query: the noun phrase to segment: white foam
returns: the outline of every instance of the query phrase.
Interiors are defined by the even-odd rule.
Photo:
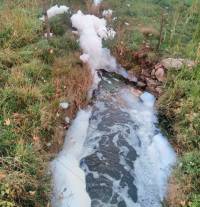
[[[59,105],[60,107],[64,109],[68,109],[69,105],[69,103],[67,102],[61,102]]]
[[[107,30],[107,39],[114,39],[115,35],[116,37],[116,32],[111,28]]]
[[[59,5],[54,5],[54,6],[47,10],[47,15],[49,19],[59,14],[67,13],[69,9],[70,8],[64,5],[58,6]],[[39,19],[43,21],[45,20],[45,19],[44,15]]]
[[[139,127],[135,129],[130,123],[122,124],[123,125],[117,124],[110,125],[109,129],[111,134],[119,131],[130,145],[135,149],[138,156],[134,162],[133,160],[134,168],[132,169],[124,158],[128,154],[129,150],[127,147],[118,145],[119,138],[117,134],[113,139],[114,146],[119,147],[120,153],[124,155],[120,157],[120,163],[125,169],[131,173],[135,180],[134,183],[137,188],[138,199],[137,203],[133,203],[125,188],[119,188],[119,181],[116,180],[110,177],[109,178],[113,183],[113,192],[117,192],[126,203],[127,207],[137,206],[144,207],[161,207],[161,201],[163,201],[167,188],[167,182],[173,166],[176,161],[176,155],[165,137],[161,134],[156,126],[157,122],[156,112],[153,106],[155,99],[153,95],[145,92],[139,97],[132,94],[129,88],[122,88],[117,96],[107,99],[114,105],[116,102],[116,107],[119,107],[118,99],[122,99],[126,103],[119,108],[126,113],[129,114],[130,118],[135,125]],[[110,116],[105,105],[101,102],[97,102],[95,105],[98,114],[102,114],[96,117],[94,122],[91,122],[88,131],[88,138],[85,145],[86,150],[85,151],[84,157],[96,152],[94,151],[99,148],[99,142],[104,134],[109,133],[106,131],[98,130],[98,126],[105,118]],[[98,153],[99,160],[103,160],[104,155]],[[130,131],[130,134],[126,134],[126,130],[128,127]],[[87,173],[94,173],[86,169]],[[109,175],[103,174],[104,178]],[[102,97],[106,96],[103,92]],[[111,207],[110,203],[108,206]],[[104,143],[105,147],[106,143]]]
[[[172,149],[166,139],[167,138],[164,138],[162,134],[158,134],[154,136],[151,144],[149,145],[147,153],[151,159],[151,160],[153,167],[153,171],[152,175],[155,175],[157,185],[158,185],[160,199],[163,200],[165,195],[167,179],[170,174],[170,168],[173,163],[175,163],[175,155]]]
[[[113,13],[113,10],[109,9],[107,10],[103,10],[102,15],[104,17],[111,17]]]
[[[93,1],[95,5],[97,5],[101,3],[103,1],[101,0],[95,0]]]
[[[135,183],[137,187],[138,191],[138,203],[142,204],[141,207],[161,207],[160,201],[163,201],[167,188],[167,183],[172,167],[176,161],[176,157],[175,153],[168,142],[166,138],[160,133],[155,134],[157,121],[156,114],[153,106],[155,101],[155,97],[147,92],[143,93],[140,98],[142,99],[143,103],[139,102],[136,97],[133,96],[127,92],[122,95],[130,108],[127,112],[131,115],[133,121],[139,125],[137,132],[138,137],[140,137],[141,145],[142,147],[137,148],[136,144],[134,147],[136,150],[139,157],[135,162]]]
[[[112,68],[112,70],[116,70],[117,66],[116,60],[110,55],[110,51],[108,49],[104,48],[103,47],[102,43],[102,39],[113,38],[114,38],[115,34],[114,30],[106,27],[106,20],[102,18],[99,18],[93,15],[85,15],[80,11],[79,11],[71,17],[71,19],[73,27],[77,29],[80,37],[79,41],[81,47],[83,51],[83,55],[80,56],[81,60],[85,63],[86,61],[89,65],[93,77],[93,81],[92,90],[96,88],[97,88],[98,84],[100,80],[98,77],[96,70],[101,69]]]
[[[155,97],[151,94],[147,92],[144,92],[140,97],[144,104],[151,107],[154,105],[155,101]]]
[[[83,110],[79,111],[76,118],[73,122],[71,126],[66,135],[65,142],[63,149],[59,154],[55,160],[51,163],[51,167],[53,183],[53,188],[52,205],[55,207],[67,207],[65,206],[75,207],[79,206],[84,207],[90,207],[91,203],[90,199],[86,191],[85,174],[79,166],[80,159],[83,151],[83,144],[85,140],[89,123],[89,119],[91,115],[91,109]]]
[[[175,162],[176,157],[174,152],[165,138],[159,133],[155,133],[159,130],[156,127],[157,120],[154,108],[155,97],[147,92],[143,93],[139,98],[133,95],[129,89],[121,89],[118,98],[112,97],[108,101],[116,101],[116,104],[119,104],[118,99],[123,100],[122,110],[129,115],[132,122],[138,126],[137,130],[135,129],[130,129],[130,136],[126,137],[128,143],[133,146],[139,156],[134,163],[134,171],[127,164],[125,159],[120,159],[120,163],[130,170],[135,179],[135,184],[138,191],[138,200],[137,204],[132,201],[129,196],[126,188],[119,188],[119,181],[113,179],[109,177],[113,182],[115,190],[125,201],[128,207],[136,206],[145,207],[161,207],[160,203],[163,199],[166,191],[168,177],[171,171],[171,168]],[[98,130],[98,125],[101,121],[102,117],[96,120],[94,124],[90,126],[88,132],[89,121],[91,110],[86,111],[80,111],[67,134],[63,150],[59,154],[52,164],[54,191],[52,202],[54,207],[63,207],[67,206],[72,207],[91,207],[91,201],[86,191],[85,175],[79,166],[80,159],[94,152],[94,149],[98,148],[100,138],[104,132]],[[82,61],[89,65],[93,78],[93,84],[92,89],[96,89],[100,80],[97,74],[97,70],[102,68],[112,72],[118,72],[127,78],[128,74],[125,70],[117,68],[116,60],[110,55],[110,51],[102,46],[102,40],[108,38],[108,30],[105,19],[101,19],[92,15],[85,15],[80,10],[71,17],[72,24],[78,31],[80,38],[79,40],[83,53],[80,57]],[[121,126],[117,124],[110,126],[111,132],[119,131],[124,134],[126,125],[131,128],[130,122]],[[98,102],[94,104],[98,109],[98,114],[107,109],[105,103]],[[127,153],[128,149],[121,147],[120,149],[122,153]],[[88,137],[87,145],[83,147],[86,136]],[[103,154],[98,154],[98,157],[103,161]],[[113,142],[116,146],[118,137],[116,137]],[[98,172],[93,172],[94,177],[98,177]],[[140,140],[141,145],[137,144]],[[109,116],[108,112],[105,116]],[[90,170],[86,169],[87,173]]]
[[[87,63],[89,60],[89,55],[87,54],[83,54],[80,56],[80,60],[84,63]]]

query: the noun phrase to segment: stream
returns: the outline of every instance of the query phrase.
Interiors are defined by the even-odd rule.
[[[160,207],[166,193],[167,187],[167,181],[176,158],[175,154],[167,140],[161,133],[157,125],[156,112],[154,108],[154,96],[146,92],[139,96],[134,95],[133,91],[133,87],[107,73],[101,76],[101,81],[98,88],[95,92],[95,98],[92,105],[86,109],[79,112],[67,134],[63,149],[52,164],[54,190],[52,197],[52,205],[56,207],[133,207]]]
[[[52,181],[53,188],[52,197],[52,207],[161,207],[166,193],[168,180],[173,166],[176,160],[176,155],[167,140],[161,133],[159,129],[154,105],[155,97],[149,93],[145,92],[141,94],[137,94],[134,86],[137,82],[137,78],[129,76],[128,72],[118,64],[115,58],[111,55],[110,50],[103,47],[103,41],[115,37],[115,31],[108,27],[105,19],[90,15],[78,11],[71,16],[72,25],[79,37],[79,44],[83,52],[80,58],[90,69],[92,78],[92,84],[88,95],[93,102],[88,107],[79,111],[67,132],[63,149],[51,163]],[[107,73],[99,72],[99,69],[104,69]],[[113,73],[118,74],[121,78],[116,78]]]

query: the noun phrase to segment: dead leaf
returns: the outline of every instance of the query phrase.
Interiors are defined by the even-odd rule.
[[[4,179],[6,176],[6,174],[2,172],[0,172],[0,181]]]
[[[49,52],[51,54],[53,54],[54,50],[52,49],[50,49]]]
[[[40,142],[40,137],[39,136],[35,136],[34,134],[33,139],[35,142]]]
[[[35,196],[36,191],[29,191],[29,193],[31,196]]]
[[[4,121],[4,125],[8,126],[12,123],[11,122],[9,118]]]
[[[186,205],[186,201],[182,201],[180,202],[181,206],[185,206]]]

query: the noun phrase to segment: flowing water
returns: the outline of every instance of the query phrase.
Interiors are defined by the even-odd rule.
[[[106,25],[106,20],[97,17],[93,15],[86,15],[79,11],[71,16],[72,26],[77,29],[79,36],[79,43],[83,53],[79,58],[90,67],[93,83],[89,95],[92,96],[92,92],[95,92],[91,106],[78,112],[77,116],[73,122],[67,133],[63,149],[52,163],[51,166],[53,182],[53,188],[52,203],[53,207],[160,207],[165,195],[167,186],[167,180],[176,157],[166,138],[162,136],[161,132],[157,126],[157,120],[154,105],[155,97],[148,93],[144,93],[139,96],[135,95],[133,87],[114,77],[108,73],[99,76],[97,71],[100,67],[109,72],[113,72],[135,83],[138,81],[135,77],[129,77],[127,71],[117,64],[116,60],[110,53],[109,49],[103,47],[102,39],[110,38],[110,30]]]
[[[54,161],[52,164],[54,191],[52,201],[53,206],[58,207],[72,206],[73,207],[154,207],[160,207],[165,195],[167,186],[167,180],[170,174],[171,168],[175,161],[175,154],[165,137],[163,137],[157,125],[156,113],[154,107],[154,97],[148,93],[143,93],[140,97],[135,95],[131,86],[127,85],[122,81],[108,74],[103,76],[98,88],[95,93],[95,98],[92,105],[87,109],[78,113],[77,117],[68,132],[63,150]]]

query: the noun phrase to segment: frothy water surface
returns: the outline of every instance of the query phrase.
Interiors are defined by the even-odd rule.
[[[132,87],[125,85],[122,81],[109,77],[103,77],[96,95],[96,99],[90,111],[85,114],[86,119],[80,119],[80,114],[76,117],[83,121],[81,122],[75,121],[72,125],[73,130],[66,136],[66,144],[63,150],[58,157],[53,163],[54,186],[53,205],[55,206],[92,207],[160,207],[166,191],[167,183],[171,168],[175,161],[176,157],[174,152],[166,139],[157,127],[157,120],[154,108],[154,98],[150,93],[145,93],[140,97],[135,96],[132,92]],[[67,165],[71,173],[75,173],[77,176],[71,176],[69,170],[60,164],[59,159],[62,158],[62,163]],[[67,144],[70,139],[74,143],[71,150]],[[64,202],[60,204],[63,198],[58,195],[64,193]],[[70,180],[71,177],[76,181],[75,186]],[[76,163],[74,167],[70,162]],[[62,175],[58,173],[62,169]],[[79,175],[81,176],[81,180],[78,179]],[[82,127],[79,129],[81,123]]]

